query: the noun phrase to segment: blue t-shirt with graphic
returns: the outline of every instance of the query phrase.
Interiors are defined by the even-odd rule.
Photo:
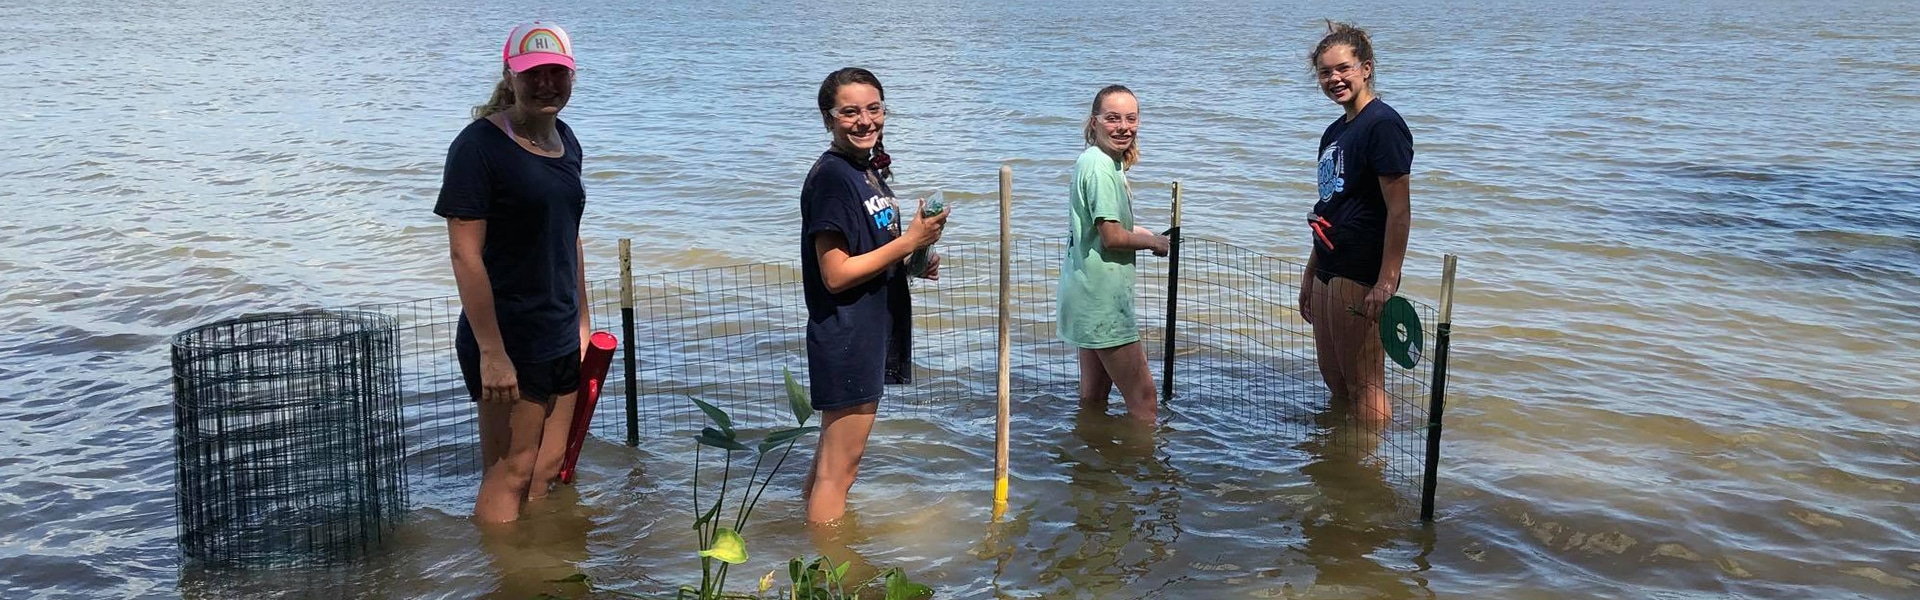
[[[816,235],[831,231],[845,238],[850,257],[872,252],[897,238],[901,232],[901,214],[889,186],[842,155],[828,151],[817,160],[806,179],[801,196],[803,289],[808,312],[807,345],[811,400],[816,411],[846,408],[880,400],[884,384],[909,382],[910,326],[908,276],[898,264],[858,285],[836,294],[827,290],[813,245]]]
[[[1386,208],[1378,177],[1409,173],[1414,152],[1410,130],[1400,115],[1382,100],[1374,99],[1350,121],[1343,116],[1330,124],[1321,137],[1317,177],[1319,196],[1313,214],[1325,219],[1332,226],[1313,238],[1322,274],[1347,278],[1368,286],[1375,285],[1381,265],[1386,235]]]

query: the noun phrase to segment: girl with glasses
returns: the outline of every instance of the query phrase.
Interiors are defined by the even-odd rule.
[[[1317,174],[1319,198],[1309,218],[1313,247],[1300,286],[1299,310],[1313,327],[1318,363],[1335,409],[1352,411],[1362,425],[1378,428],[1389,421],[1392,411],[1383,387],[1385,358],[1378,331],[1381,307],[1397,291],[1410,228],[1409,174],[1413,157],[1412,136],[1403,118],[1374,93],[1374,51],[1367,32],[1349,25],[1328,21],[1328,31],[1308,56],[1321,91],[1345,113],[1326,128],[1320,141]]]
[[[809,523],[833,522],[841,517],[873,424],[884,384],[909,382],[910,323],[907,260],[916,250],[929,247],[939,240],[950,210],[918,220],[903,233],[899,207],[887,182],[891,177],[891,161],[882,142],[886,120],[883,86],[869,70],[847,67],[829,74],[821,84],[816,102],[832,144],[813,164],[801,191],[803,289],[808,312],[807,350],[812,408],[822,413],[820,445],[803,490]],[[939,258],[936,254],[922,277],[937,279]]]
[[[1134,311],[1135,255],[1142,249],[1164,257],[1169,251],[1170,239],[1134,225],[1130,188],[1124,172],[1138,162],[1137,131],[1140,113],[1136,96],[1125,86],[1113,85],[1098,91],[1083,130],[1087,147],[1076,161],[1068,196],[1069,242],[1058,288],[1057,325],[1059,337],[1079,350],[1079,404],[1083,410],[1106,410],[1111,389],[1118,385],[1129,415],[1138,422],[1150,425],[1157,422],[1157,398]]]

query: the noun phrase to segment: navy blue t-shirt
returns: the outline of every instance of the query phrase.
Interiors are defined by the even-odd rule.
[[[1319,198],[1313,212],[1333,225],[1325,234],[1333,240],[1331,246],[1317,235],[1313,236],[1322,275],[1340,276],[1371,287],[1376,283],[1381,265],[1386,235],[1386,207],[1378,177],[1410,173],[1413,154],[1411,133],[1401,116],[1382,100],[1375,98],[1349,122],[1343,115],[1328,126],[1321,139],[1317,175]]]
[[[584,209],[581,146],[568,125],[556,122],[566,152],[562,158],[549,158],[528,152],[488,119],[476,119],[451,142],[435,213],[443,217],[486,220],[486,232],[482,258],[490,281],[496,315],[506,353],[516,363],[549,361],[579,350],[578,227]],[[457,343],[477,353],[465,311],[460,317]]]
[[[808,313],[807,348],[812,406],[817,410],[836,410],[880,400],[885,384],[910,381],[909,357],[911,325],[909,311],[908,276],[898,264],[858,285],[837,294],[829,292],[821,276],[819,261],[813,245],[816,234],[835,231],[846,239],[848,255],[855,256],[873,252],[901,235],[900,211],[889,187],[838,153],[826,152],[814,163],[801,192],[803,289]]]

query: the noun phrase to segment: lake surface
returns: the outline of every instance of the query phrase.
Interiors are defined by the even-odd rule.
[[[574,2],[531,14],[515,3],[210,1],[76,2],[0,5],[0,50],[19,84],[0,117],[13,144],[0,166],[0,443],[0,597],[299,596],[335,586],[368,597],[520,597],[579,591],[540,582],[580,570],[623,590],[687,584],[692,544],[681,499],[693,448],[683,437],[593,448],[580,488],[535,509],[510,549],[484,544],[466,518],[471,482],[428,478],[387,560],[345,574],[210,579],[183,569],[175,544],[168,335],[243,312],[407,300],[453,293],[442,223],[430,213],[447,144],[495,83],[500,38],[516,19],[542,17],[569,27],[582,65],[568,119],[587,150],[587,248],[595,277],[613,275],[615,239],[634,238],[636,270],[652,272],[793,258],[800,180],[827,140],[812,104],[819,78],[841,65],[869,66],[888,85],[889,142],[901,188],[941,187],[954,208],[951,243],[991,241],[996,168],[1014,166],[1022,235],[1056,235],[1083,112],[1100,86],[1124,82],[1141,97],[1143,162],[1132,173],[1143,223],[1166,223],[1169,181],[1185,183],[1185,230],[1273,254],[1304,256],[1318,133],[1340,113],[1315,90],[1305,63],[1325,16],[1373,29],[1381,95],[1409,119],[1416,145],[1408,293],[1435,298],[1441,254],[1461,256],[1440,517],[1430,529],[1374,516],[1371,486],[1333,453],[1265,450],[1228,416],[1189,408],[1152,439],[1049,402],[1018,407],[1013,520],[990,528],[980,502],[991,415],[884,414],[854,497],[856,524],[817,541],[796,523],[797,499],[770,491],[753,552],[767,558],[828,551],[906,570],[954,598],[1187,598],[1622,597],[1908,598],[1920,589],[1920,144],[1920,12],[1903,0],[1635,2],[1393,2],[1347,6],[1286,2],[963,3]],[[1312,450],[1313,440],[1280,440],[1271,447]]]

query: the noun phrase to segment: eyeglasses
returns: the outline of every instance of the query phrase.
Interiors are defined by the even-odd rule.
[[[887,114],[887,107],[882,103],[874,103],[863,109],[855,106],[846,106],[828,110],[827,114],[841,121],[848,122],[856,122],[863,114],[871,120],[882,120]]]
[[[1116,112],[1109,112],[1097,115],[1098,120],[1110,126],[1116,126],[1123,123],[1131,125],[1137,125],[1139,121],[1139,117],[1138,113],[1123,114]]]
[[[1345,62],[1330,68],[1325,66],[1319,67],[1316,71],[1316,76],[1320,79],[1324,80],[1334,76],[1344,77],[1358,69],[1360,66],[1350,62]]]

